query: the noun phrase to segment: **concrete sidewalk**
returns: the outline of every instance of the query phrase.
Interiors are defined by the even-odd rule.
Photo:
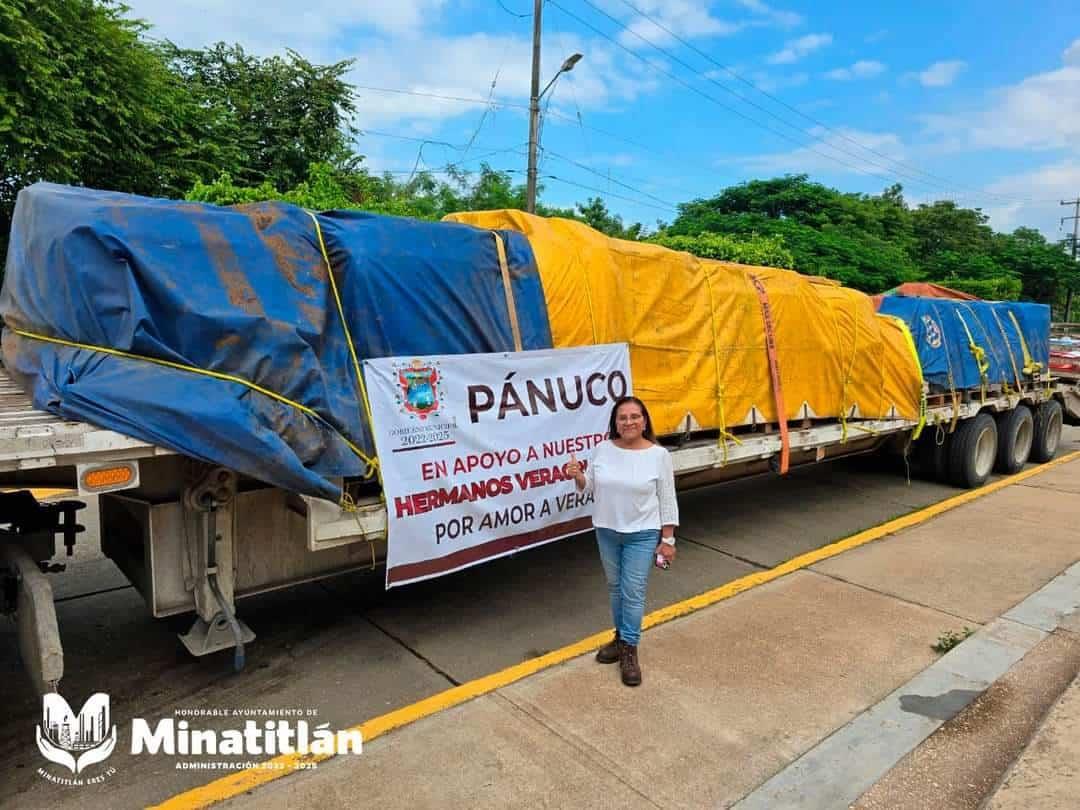
[[[1080,679],[1075,679],[1049,715],[1013,768],[1000,788],[986,806],[988,810],[1029,810],[1034,807],[1043,810],[1073,810],[1080,801]]]
[[[359,757],[333,759],[230,800],[235,807],[353,806],[359,802],[378,807],[609,807],[848,806],[940,727],[954,719],[994,682],[1054,636],[1080,600],[1069,577],[1080,577],[1080,514],[1080,459],[1057,466],[887,538],[873,542],[648,631],[640,647],[645,683],[635,690],[620,685],[617,668],[601,666],[585,655],[372,740]],[[995,800],[1002,809],[1033,803],[1023,786],[1050,765],[1023,758]],[[967,627],[978,632],[942,659],[930,646],[944,633],[963,633]],[[814,770],[808,764],[838,754],[872,766]],[[1065,725],[1076,723],[1075,698],[1061,704]],[[770,789],[783,790],[771,802],[761,802]],[[1075,752],[1075,730],[1071,741],[1054,745]],[[910,681],[923,691],[904,692]]]

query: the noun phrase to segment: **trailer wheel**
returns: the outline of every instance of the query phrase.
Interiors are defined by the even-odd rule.
[[[949,481],[956,486],[966,488],[976,488],[985,483],[991,473],[996,460],[998,443],[997,424],[992,416],[986,413],[981,413],[976,416],[962,421],[953,435],[949,455]]]
[[[947,433],[941,434],[942,442],[938,443],[938,430],[929,425],[916,444],[916,461],[921,475],[928,480],[936,481],[944,483],[948,480],[947,476],[949,447],[953,437]]]
[[[1004,474],[1014,474],[1023,468],[1031,454],[1034,436],[1034,418],[1030,409],[1025,405],[1019,405],[1014,409],[997,416],[998,446],[995,470]]]
[[[1061,437],[1063,417],[1061,404],[1056,400],[1049,400],[1039,405],[1034,420],[1034,439],[1031,457],[1035,462],[1042,463],[1051,460],[1057,452]]]

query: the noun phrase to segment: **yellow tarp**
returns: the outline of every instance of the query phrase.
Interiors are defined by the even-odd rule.
[[[899,322],[876,314],[869,296],[825,280],[789,271],[707,260],[650,244],[609,238],[581,223],[557,218],[547,219],[512,210],[452,214],[447,219],[487,229],[513,229],[527,235],[539,266],[555,348],[622,341],[629,343],[634,391],[648,404],[658,433],[675,433],[691,427],[718,428],[777,419],[766,345],[762,306],[750,276],[763,282],[771,310],[786,418],[855,416],[918,418],[922,375]]]

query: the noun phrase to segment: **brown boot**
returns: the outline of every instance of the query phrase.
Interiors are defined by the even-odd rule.
[[[622,682],[628,686],[636,686],[641,684],[642,680],[641,668],[638,662],[637,653],[637,646],[622,643],[620,655],[620,666]]]
[[[596,661],[602,664],[609,664],[614,663],[620,660],[620,652],[622,645],[616,630],[614,639],[610,642],[599,649],[596,654]]]

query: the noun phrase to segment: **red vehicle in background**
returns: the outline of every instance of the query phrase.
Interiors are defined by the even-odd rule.
[[[1080,424],[1080,323],[1058,323],[1051,326],[1049,363],[1051,373],[1068,387],[1064,389],[1064,413],[1065,421],[1070,424]]]
[[[1052,373],[1059,377],[1073,379],[1080,383],[1080,323],[1058,323],[1052,325],[1050,340],[1050,366]]]

